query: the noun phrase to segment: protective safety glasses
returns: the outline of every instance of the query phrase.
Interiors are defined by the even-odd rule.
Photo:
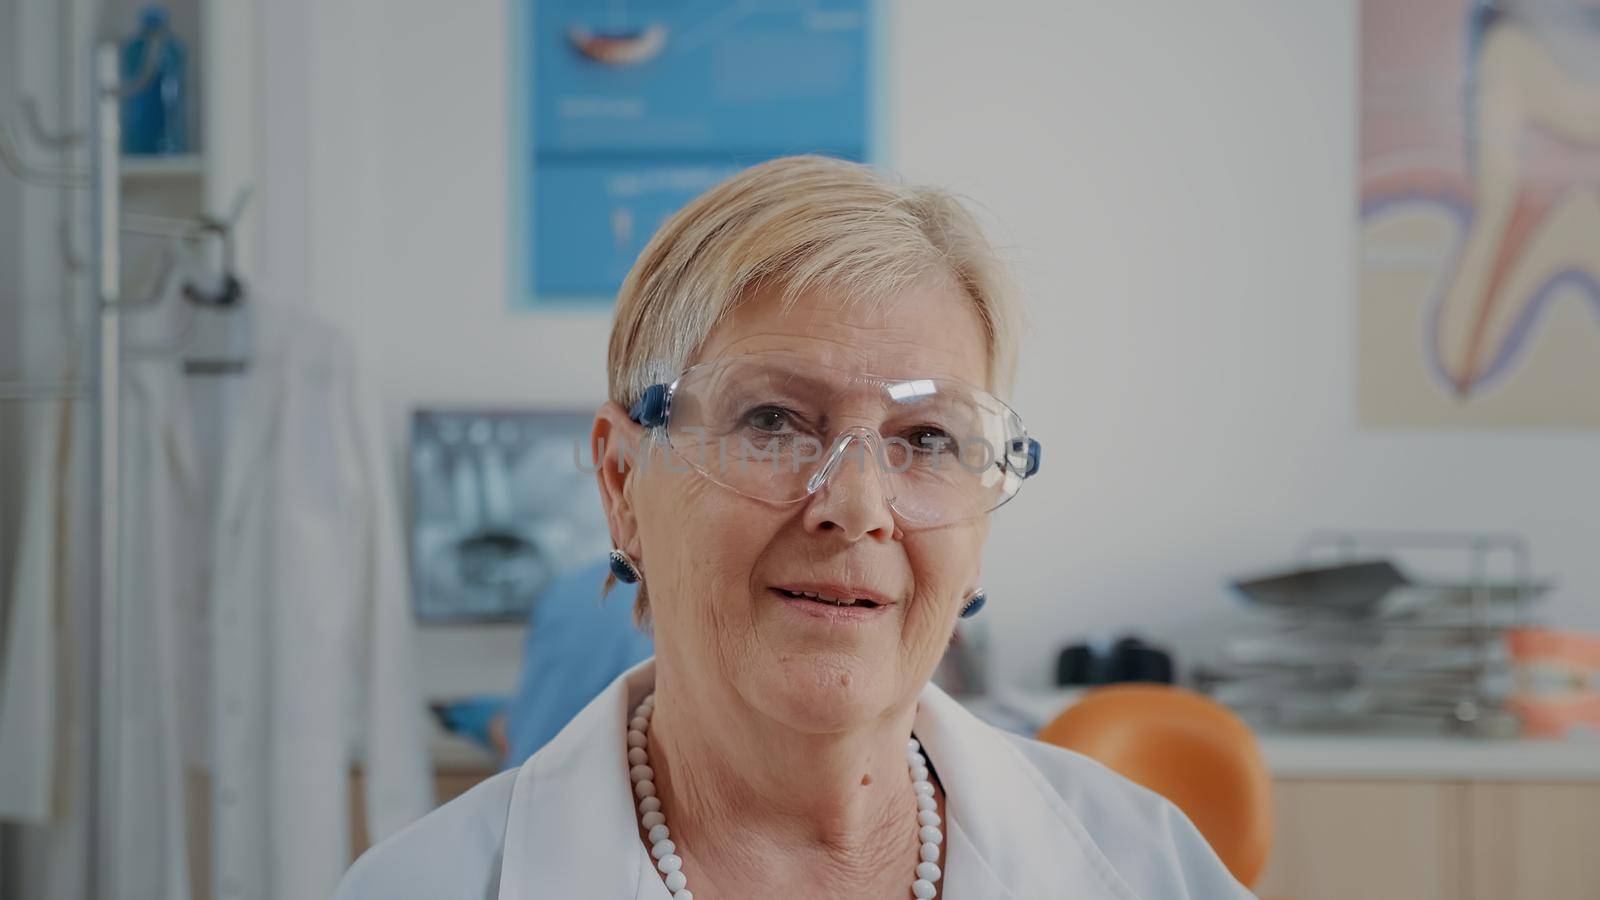
[[[1028,436],[1019,416],[995,396],[961,381],[942,378],[894,378],[870,375],[843,375],[779,354],[732,357],[687,368],[673,383],[651,385],[629,412],[633,421],[663,433],[672,453],[711,481],[745,496],[774,503],[799,502],[847,472],[859,471],[872,477],[850,479],[851,489],[869,489],[875,479],[892,511],[906,524],[925,528],[978,516],[1005,504],[1039,468],[1041,444]]]

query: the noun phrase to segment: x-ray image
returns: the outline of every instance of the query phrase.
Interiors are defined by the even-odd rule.
[[[435,622],[523,619],[553,576],[603,557],[609,547],[609,536],[591,467],[585,467],[592,414],[584,412],[480,411],[423,410],[413,415],[410,449],[411,497],[411,555],[413,598],[418,619]]]

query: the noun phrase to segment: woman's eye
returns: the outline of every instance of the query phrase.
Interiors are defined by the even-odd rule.
[[[914,450],[932,452],[952,449],[954,441],[944,429],[934,426],[920,426],[909,431],[906,436],[906,440]]]
[[[778,433],[784,430],[791,422],[791,414],[786,410],[778,407],[764,406],[752,410],[745,415],[744,419],[747,425],[765,432]]]

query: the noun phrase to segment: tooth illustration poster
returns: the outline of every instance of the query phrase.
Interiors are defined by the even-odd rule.
[[[873,0],[513,0],[512,307],[532,310],[550,304],[608,307],[639,252],[662,221],[696,195],[740,168],[785,154],[819,153],[862,161],[876,160],[871,125],[877,114],[871,55],[879,36]]]
[[[1600,427],[1600,0],[1363,0],[1361,7],[1359,283],[1357,405],[1361,424],[1383,426]]]

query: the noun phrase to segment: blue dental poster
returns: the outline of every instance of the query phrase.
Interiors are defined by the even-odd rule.
[[[607,309],[632,263],[660,224],[689,200],[737,170],[784,154],[817,153],[862,161],[874,159],[872,131],[877,111],[871,57],[878,31],[872,0],[516,0],[513,26],[512,307],[520,310],[572,304]]]

